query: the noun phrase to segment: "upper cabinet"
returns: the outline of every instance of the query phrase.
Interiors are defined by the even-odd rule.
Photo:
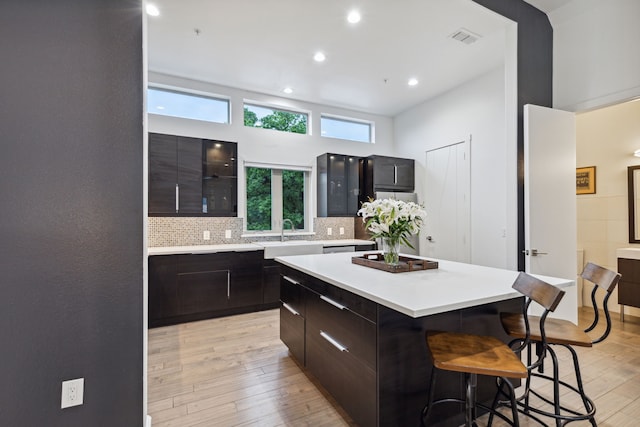
[[[331,153],[327,153],[317,157],[317,213],[318,217],[334,217],[355,216],[359,208],[358,198],[360,193],[359,164],[362,158],[352,156]]]
[[[376,191],[414,192],[415,160],[409,159],[381,156],[369,156],[364,161],[364,187],[363,196],[368,197],[373,197]]]
[[[148,210],[150,216],[237,216],[237,171],[236,162],[237,144],[228,142],[206,140],[179,136],[149,133],[149,181]]]
[[[233,143],[218,141],[203,140],[202,190],[202,200],[204,213],[214,216],[237,216],[237,144]]]

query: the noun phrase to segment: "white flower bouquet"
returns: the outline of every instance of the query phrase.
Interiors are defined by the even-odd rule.
[[[363,203],[361,208],[358,213],[366,223],[366,227],[372,234],[372,239],[381,238],[383,239],[385,262],[392,264],[398,264],[398,247],[401,242],[412,248],[413,247],[407,238],[411,235],[418,233],[426,215],[426,213],[422,206],[413,202],[407,202],[391,199],[378,199]]]

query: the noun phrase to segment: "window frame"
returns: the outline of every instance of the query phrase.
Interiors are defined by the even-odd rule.
[[[374,144],[375,142],[375,122],[370,120],[362,119],[325,113],[320,113],[320,136],[324,138],[339,139],[348,141],[352,141],[361,143]],[[367,125],[369,129],[369,136],[368,141],[364,141],[353,139],[346,138],[335,136],[331,136],[323,135],[322,130],[323,130],[322,123],[325,118],[330,120],[361,125]]]
[[[314,196],[312,193],[312,178],[313,166],[279,164],[256,162],[245,161],[243,165],[243,171],[244,179],[243,188],[244,208],[243,235],[252,236],[262,236],[281,235],[284,216],[283,202],[282,171],[287,170],[304,172],[304,177],[303,181],[304,187],[304,219],[305,229],[295,229],[300,235],[309,234],[313,234],[313,216],[312,212],[313,208]],[[247,178],[247,168],[262,168],[272,170],[271,181],[271,230],[249,230],[247,227],[248,216]]]
[[[150,84],[147,85],[147,113],[159,116],[170,117],[188,120],[225,125],[230,125],[232,122],[232,104],[231,97],[223,95],[200,91],[175,87],[159,84]],[[226,122],[222,122],[211,120],[158,113],[154,110],[150,109],[148,104],[149,100],[149,90],[154,90],[199,98],[202,98],[226,103]]]
[[[312,135],[312,112],[309,110],[301,109],[297,109],[289,106],[285,106],[268,103],[247,99],[243,99],[242,112],[243,110],[243,125],[248,128],[271,130],[279,132],[283,132],[296,135]],[[283,112],[306,116],[307,120],[306,125],[306,134],[288,131],[281,131],[277,129],[272,129],[254,126],[249,126],[244,123],[244,107],[251,106]]]

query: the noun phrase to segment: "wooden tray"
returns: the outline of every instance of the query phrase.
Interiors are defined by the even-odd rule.
[[[361,256],[352,257],[352,263],[361,265],[393,273],[418,271],[438,268],[438,262],[436,261],[422,259],[404,256],[399,256],[399,264],[395,265],[390,265],[384,262],[384,256],[380,253],[366,253]]]

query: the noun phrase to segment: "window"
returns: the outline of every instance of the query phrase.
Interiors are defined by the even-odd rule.
[[[148,113],[153,114],[177,117],[211,122],[220,123],[229,123],[229,100],[164,89],[154,88],[150,87],[147,92],[148,96]]]
[[[268,107],[244,103],[244,122],[245,126],[262,128],[267,129],[273,129],[292,133],[307,134],[308,114],[304,113],[281,110]]]
[[[373,142],[373,124],[370,122],[360,121],[323,115],[321,117],[321,136],[325,137],[336,138],[369,143]]]
[[[280,232],[282,228],[282,220],[287,219],[291,220],[296,230],[309,230],[307,216],[309,179],[310,173],[306,170],[295,170],[248,166],[245,170],[246,182],[246,231],[269,231]]]

